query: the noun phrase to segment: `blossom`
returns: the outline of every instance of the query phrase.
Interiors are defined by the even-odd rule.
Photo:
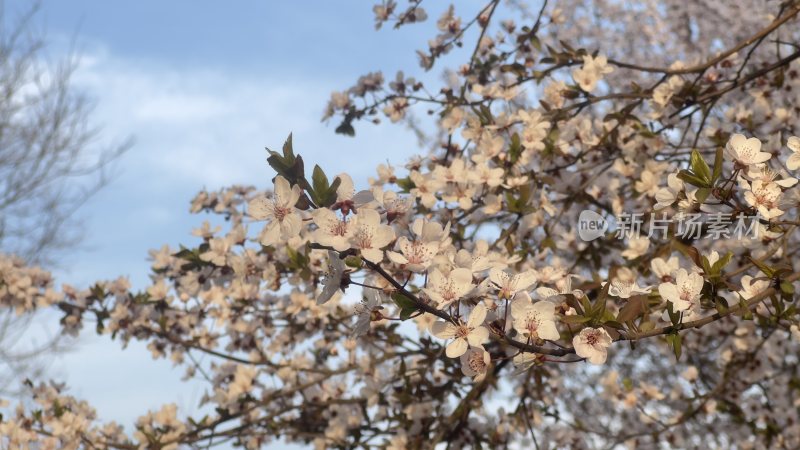
[[[523,297],[514,301],[511,306],[511,313],[513,320],[513,327],[519,333],[532,339],[558,340],[560,336],[555,324],[555,304],[545,300],[539,301],[535,303],[531,303],[529,295],[527,299]]]
[[[742,288],[738,292],[744,300],[748,300],[759,294],[768,288],[770,284],[769,280],[763,279],[755,279],[749,275],[744,275],[741,280]]]
[[[389,224],[406,214],[412,206],[413,202],[408,197],[399,195],[393,191],[384,191],[379,185],[372,188],[372,194],[374,198],[374,202],[381,207],[382,207],[386,215],[386,219]]]
[[[475,286],[472,283],[472,274],[471,270],[464,268],[455,268],[447,275],[442,274],[438,269],[434,269],[430,272],[428,280],[428,287],[422,289],[432,300],[436,302],[441,309],[459,300]]]
[[[274,183],[274,191],[271,199],[262,196],[254,198],[248,203],[247,211],[250,216],[257,220],[270,220],[259,238],[262,245],[271,246],[281,241],[285,241],[299,234],[302,222],[300,217],[295,208],[297,202],[302,194],[302,190],[298,185],[290,186],[288,181],[283,176],[277,176]]]
[[[356,192],[352,178],[346,173],[340,173],[335,177],[340,180],[336,191],[337,195],[337,199],[333,209],[340,208],[344,214],[348,214],[351,210],[359,208],[373,201],[374,197],[372,192],[368,190],[364,190]]]
[[[448,223],[444,228],[438,223],[418,219],[412,224],[411,231],[417,236],[413,241],[404,236],[397,239],[396,248],[401,252],[388,251],[387,256],[393,263],[405,265],[408,270],[415,272],[422,272],[426,271],[433,261],[441,246],[449,242],[449,232],[450,224]]]
[[[628,248],[621,252],[621,256],[627,259],[634,259],[644,255],[647,251],[650,245],[650,240],[644,236],[634,237],[629,238],[628,243]]]
[[[489,353],[482,348],[469,348],[464,354],[460,356],[462,373],[467,376],[473,378],[474,381],[481,381],[485,376],[491,361]]]
[[[441,124],[442,128],[446,129],[450,133],[451,133],[462,124],[466,115],[464,109],[457,107],[452,107],[447,113],[441,120]]]
[[[545,147],[544,140],[547,136],[551,125],[549,121],[545,120],[540,112],[535,110],[530,111],[520,110],[518,114],[524,125],[521,142],[527,150],[543,150]]]
[[[760,215],[767,219],[775,218],[784,214],[784,211],[779,208],[779,200],[782,193],[781,189],[776,183],[763,180],[764,179],[756,179],[749,183],[741,178],[739,183],[742,188],[747,190],[744,193],[745,201],[750,205],[756,208]]]
[[[607,65],[607,58],[601,55],[593,58],[590,54],[583,56],[583,64],[581,68],[573,69],[572,76],[575,81],[584,91],[589,92],[593,91],[598,83],[603,77],[603,75],[613,72],[614,68]]]
[[[408,106],[408,99],[404,97],[397,97],[384,107],[383,111],[389,118],[391,122],[395,123],[401,120],[405,115],[406,110]]]
[[[228,395],[229,399],[235,399],[244,394],[250,392],[253,383],[257,375],[257,368],[253,366],[243,365],[237,365],[233,381],[229,386]]]
[[[662,83],[653,90],[653,101],[660,106],[663,107],[667,105],[675,92],[679,90],[684,85],[683,79],[678,76],[673,75],[668,79],[666,83]]]
[[[451,358],[457,358],[464,354],[467,350],[468,346],[482,348],[482,344],[488,339],[489,334],[489,330],[482,326],[487,314],[487,308],[480,302],[471,312],[466,323],[460,323],[457,325],[450,322],[438,321],[432,325],[432,334],[439,338],[445,339],[454,338],[452,342],[446,346],[446,355]]]
[[[741,166],[748,166],[754,164],[760,164],[765,162],[770,159],[771,154],[766,152],[761,152],[761,141],[757,138],[753,137],[748,139],[743,134],[733,134],[730,138],[726,145],[725,150],[725,154]]]
[[[417,171],[412,171],[409,175],[409,179],[414,183],[414,187],[410,190],[410,194],[415,197],[420,199],[421,204],[429,209],[433,207],[437,201],[436,193],[442,188],[441,182],[430,174],[423,174]]]
[[[513,361],[515,368],[514,372],[512,372],[513,377],[524,373],[537,363],[540,363],[542,360],[542,355],[534,353],[524,352],[519,352],[513,357]]]
[[[788,169],[793,170],[800,168],[800,138],[796,136],[792,136],[788,139],[787,146],[792,152],[792,155],[787,159],[786,164]]]
[[[344,263],[335,252],[328,250],[327,267],[327,271],[322,281],[323,288],[320,294],[317,298],[317,304],[323,304],[330,300],[336,292],[340,289],[344,275],[346,267]]]
[[[469,175],[469,179],[476,184],[484,184],[490,187],[496,187],[502,184],[505,171],[501,168],[495,167],[495,169],[484,164],[476,167]]]
[[[616,278],[611,281],[611,285],[608,291],[609,295],[623,299],[627,299],[636,294],[645,294],[651,291],[652,287],[648,286],[644,287],[640,287],[635,279],[630,279]]]
[[[661,297],[671,303],[675,311],[684,311],[690,309],[696,309],[699,303],[704,282],[703,276],[695,272],[689,273],[682,268],[677,270],[675,283],[667,282],[660,284],[658,289]]]
[[[324,246],[328,246],[338,251],[345,251],[350,249],[351,243],[350,241],[353,236],[356,226],[357,218],[339,218],[335,212],[327,208],[320,208],[315,210],[311,213],[314,224],[318,227],[312,234],[312,240],[317,243]]]
[[[200,259],[207,261],[217,266],[224,266],[227,264],[228,256],[232,243],[230,239],[226,237],[222,238],[212,238],[209,242],[209,248],[207,251],[200,254]]]
[[[657,210],[662,209],[672,205],[678,198],[679,193],[684,190],[684,182],[678,178],[677,174],[673,173],[668,175],[667,180],[668,186],[660,189],[655,194],[655,198],[657,202],[653,209]]]
[[[649,197],[655,196],[660,190],[658,187],[658,183],[659,179],[654,173],[646,169],[642,171],[640,179],[636,181],[634,186],[636,191],[640,193],[644,194]]]
[[[747,173],[747,177],[753,180],[759,179],[766,183],[773,183],[783,188],[789,188],[794,186],[798,183],[798,179],[792,177],[786,176],[786,174],[773,170],[766,165],[759,167],[751,166]]]
[[[563,295],[571,295],[577,298],[582,298],[585,294],[579,289],[572,289],[572,279],[574,275],[567,275],[562,278],[555,281],[556,287],[557,289],[543,286],[539,287],[534,291],[539,298],[558,302],[563,300]],[[545,282],[546,273],[539,273],[540,281]],[[547,268],[552,271],[551,267]]]
[[[679,269],[679,264],[677,256],[673,256],[666,260],[662,258],[654,258],[650,264],[651,270],[656,277],[664,281],[672,280],[675,272]]]
[[[544,89],[543,95],[545,101],[551,105],[556,108],[561,108],[564,103],[564,98],[562,95],[563,91],[567,90],[567,86],[563,81],[557,80],[552,80]]]
[[[800,341],[800,327],[796,324],[792,324],[790,327],[790,332],[792,336],[793,340]]]
[[[377,211],[366,208],[360,208],[357,214],[358,219],[350,239],[350,247],[359,249],[363,258],[371,262],[376,263],[380,262],[383,258],[383,252],[381,249],[391,243],[395,238],[394,230],[391,226],[381,224],[381,219],[380,215]]]
[[[497,268],[491,268],[489,278],[494,287],[499,290],[498,294],[500,298],[509,299],[513,298],[517,292],[525,290],[535,284],[537,280],[536,272],[531,270],[511,276],[506,272]]]
[[[353,330],[352,335],[354,337],[361,336],[365,334],[369,331],[371,322],[375,313],[383,309],[382,305],[385,300],[385,294],[381,291],[377,289],[367,289],[360,305],[357,306],[357,322]]]
[[[580,358],[586,358],[592,364],[599,365],[605,363],[607,356],[607,348],[612,344],[612,339],[606,330],[602,328],[587,328],[581,330],[579,334],[574,337],[572,343],[576,353]]]

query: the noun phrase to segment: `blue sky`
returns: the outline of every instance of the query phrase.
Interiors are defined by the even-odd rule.
[[[167,243],[174,247],[195,242],[189,231],[202,223],[203,217],[188,214],[189,201],[200,188],[215,189],[238,182],[265,188],[273,175],[266,163],[264,147],[279,148],[290,131],[294,133],[295,148],[309,162],[319,163],[330,175],[346,171],[362,184],[380,161],[400,162],[419,151],[412,133],[397,125],[360,125],[356,139],[335,135],[332,126],[319,122],[330,92],[348,87],[363,73],[381,68],[388,78],[399,68],[418,70],[414,50],[423,47],[432,33],[431,27],[375,31],[370,2],[357,1],[261,2],[219,2],[197,1],[144,1],[128,2],[43,0],[37,22],[52,42],[47,52],[56,60],[72,45],[82,58],[73,82],[96,101],[93,123],[102,126],[101,143],[118,142],[132,135],[136,144],[115,163],[111,183],[80,211],[85,239],[80,249],[65,255],[56,273],[60,281],[83,287],[95,280],[129,276],[135,288],[147,283],[147,250]],[[100,417],[130,425],[138,415],[167,401],[176,401],[182,409],[192,411],[202,393],[202,384],[180,382],[181,370],[172,370],[170,362],[152,360],[144,346],[134,343],[123,352],[105,337],[97,338],[87,326],[73,352],[54,359],[51,375],[70,384],[73,393],[94,403]],[[14,15],[30,6],[26,0],[7,1],[6,13]],[[35,332],[55,333],[55,317],[44,317]]]

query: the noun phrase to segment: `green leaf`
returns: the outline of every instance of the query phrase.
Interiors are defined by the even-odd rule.
[[[619,330],[624,330],[625,326],[621,323],[617,321],[613,320],[608,320],[603,323],[604,326]]]
[[[402,308],[399,313],[399,318],[404,321],[409,319],[418,310],[415,308]]]
[[[640,315],[644,310],[645,305],[645,301],[644,297],[634,297],[629,300],[620,310],[617,316],[616,320],[622,323],[627,322],[634,319]]]
[[[294,154],[292,142],[292,135],[290,134],[283,146],[283,153],[282,155],[274,151],[267,149],[269,156],[267,159],[268,163],[277,173],[287,179],[291,185],[297,184],[304,188],[308,187],[304,177],[304,166],[302,158],[298,155]]]
[[[540,51],[542,50],[542,46],[541,42],[538,37],[534,35],[535,36],[531,36],[530,40],[531,44],[536,50]]]
[[[716,310],[721,314],[726,314],[729,309],[729,306],[727,301],[724,297],[718,296],[715,297],[715,302],[714,302]]]
[[[702,180],[710,187],[712,180],[712,175],[711,170],[707,164],[698,151],[693,149],[691,153],[690,161],[690,165],[692,169],[692,172],[696,175]]]
[[[696,198],[699,203],[704,203],[710,194],[712,189],[708,188],[700,188],[696,190],[695,196]]]
[[[271,151],[270,150],[271,154],[267,159],[268,164],[280,175],[285,177],[290,171],[290,166],[285,163],[283,157],[276,153]]]
[[[487,125],[492,124],[494,120],[493,115],[489,107],[482,103],[479,108],[480,113],[479,116],[483,125]]]
[[[410,190],[416,187],[415,183],[408,177],[400,179],[396,179],[396,183],[402,190],[402,192],[406,193],[410,192]]]
[[[677,360],[679,360],[682,352],[682,339],[680,334],[676,333],[674,334],[670,334],[665,336],[667,341],[673,349],[675,355]]]
[[[753,316],[752,312],[747,303],[741,296],[739,296],[740,300],[739,301],[739,307],[741,311],[741,316],[743,320],[752,320]]]
[[[318,202],[317,202],[319,206],[328,207],[332,205],[336,202],[337,198],[337,190],[342,180],[338,177],[336,177],[333,182],[325,192],[318,194]]]
[[[349,136],[355,136],[355,130],[350,121],[344,121],[335,129],[335,133],[344,135]]]
[[[324,191],[328,189],[329,183],[326,176],[324,172],[319,165],[315,165],[312,175],[312,179],[313,187],[315,191]]]
[[[578,315],[568,315],[570,316],[565,316],[561,319],[563,323],[572,324],[580,324],[588,322],[592,319],[589,317]]]
[[[724,160],[723,153],[723,147],[718,147],[716,151],[715,156],[714,165],[712,175],[712,183],[719,179],[722,173],[722,168]]]
[[[710,270],[710,276],[716,276],[720,275],[722,270],[732,259],[733,253],[729,251],[716,262],[713,265]]]
[[[361,267],[362,263],[362,261],[361,257],[353,255],[352,255],[345,258],[345,264],[349,267],[357,269]]]
[[[688,183],[697,187],[710,187],[709,183],[699,177],[691,172],[684,170],[680,170],[677,175],[679,179],[683,180],[684,182]]]
[[[518,134],[514,133],[511,137],[511,140],[509,152],[509,157],[511,164],[516,163],[520,156],[522,152],[522,147],[520,138]]]
[[[667,306],[667,312],[671,322],[673,326],[677,326],[680,322],[681,317],[680,312],[675,311],[672,303],[668,301]]]
[[[593,317],[602,318],[606,310],[607,301],[608,297],[608,293],[611,286],[610,282],[603,287],[593,305],[591,314]]]
[[[418,310],[415,302],[411,299],[400,292],[395,292],[391,297],[400,310],[400,317],[402,320],[406,320]]]
[[[767,265],[762,262],[750,257],[750,261],[759,268],[760,271],[764,273],[767,277],[772,278],[774,277],[775,271],[774,269]]]
[[[295,157],[293,150],[292,133],[290,133],[285,142],[282,149],[283,151],[284,158],[287,163],[291,165],[294,161]]]

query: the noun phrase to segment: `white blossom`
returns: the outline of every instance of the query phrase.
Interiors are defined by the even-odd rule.
[[[507,299],[512,299],[520,291],[526,290],[536,283],[537,279],[537,275],[535,271],[530,270],[520,273],[514,275],[510,275],[506,272],[497,268],[491,268],[489,277],[494,287],[499,291],[498,295],[502,298]]]
[[[382,248],[390,244],[395,238],[395,234],[392,226],[381,224],[381,216],[377,211],[366,208],[360,208],[357,214],[357,220],[350,238],[350,247],[359,249],[363,258],[371,262],[376,263],[380,262],[383,258],[383,253]]]
[[[658,290],[662,298],[672,304],[675,311],[684,311],[690,309],[697,310],[704,281],[702,275],[693,272],[689,273],[682,268],[677,270],[675,283],[667,282],[660,284]]]
[[[474,381],[481,381],[485,376],[491,361],[489,353],[482,348],[476,348],[474,347],[467,350],[464,354],[460,356],[462,373],[467,376],[473,378]]]
[[[277,176],[274,183],[274,191],[272,198],[256,197],[249,202],[247,209],[250,216],[257,220],[268,220],[269,222],[260,236],[260,242],[266,246],[274,245],[280,241],[284,241],[299,234],[301,227],[301,219],[295,207],[301,195],[302,191],[298,185],[290,186],[287,180],[281,176]]]
[[[329,301],[341,287],[342,281],[346,267],[343,261],[339,258],[338,254],[332,251],[328,251],[327,266],[327,271],[322,281],[323,288],[317,299],[317,304],[323,304]]]
[[[572,342],[574,348],[577,355],[582,358],[586,358],[591,364],[600,365],[605,363],[607,358],[607,348],[612,344],[612,339],[606,330],[602,328],[587,328],[581,330],[579,334],[575,335]]]
[[[435,322],[432,328],[432,334],[437,337],[443,339],[454,339],[446,346],[446,355],[451,358],[457,358],[464,354],[469,346],[482,349],[484,341],[488,340],[489,330],[482,326],[487,314],[487,308],[481,303],[473,308],[466,323],[460,323],[457,325],[450,322],[440,321]]]
[[[760,164],[765,162],[771,158],[771,154],[761,151],[761,141],[757,138],[753,137],[748,139],[743,134],[733,134],[730,138],[726,145],[725,150],[726,155],[734,161],[742,166],[747,166],[755,164]]]
[[[748,300],[769,288],[770,282],[766,279],[755,279],[749,275],[744,275],[741,280],[742,288],[738,292],[744,300]]]
[[[437,269],[434,269],[429,273],[428,286],[422,290],[427,294],[429,298],[438,304],[439,308],[444,308],[459,300],[466,294],[473,289],[474,285],[472,282],[472,271],[465,268],[456,268],[446,275],[441,272]]]
[[[532,303],[529,296],[523,297],[518,297],[511,305],[511,314],[513,319],[513,327],[519,334],[533,339],[558,340],[560,336],[555,323],[555,305],[548,301],[544,300]]]
[[[786,162],[787,168],[790,170],[797,170],[800,166],[800,137],[792,136],[788,139],[787,146],[792,152]]]

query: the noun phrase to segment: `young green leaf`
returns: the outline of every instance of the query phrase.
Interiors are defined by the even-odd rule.
[[[712,180],[712,175],[711,170],[708,165],[700,154],[697,150],[692,150],[690,160],[690,165],[693,173],[703,181],[705,182],[707,188],[711,186]]]

